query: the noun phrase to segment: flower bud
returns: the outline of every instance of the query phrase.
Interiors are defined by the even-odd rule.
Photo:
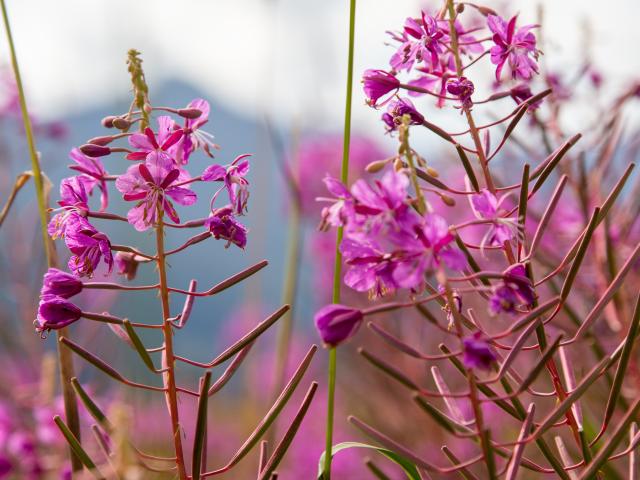
[[[464,339],[463,342],[464,349],[463,354],[463,362],[467,368],[477,368],[483,370],[489,370],[491,366],[496,360],[496,355],[492,352],[488,343],[482,336],[481,332],[477,332],[472,336]]]
[[[353,308],[338,304],[330,304],[320,309],[316,314],[314,318],[316,327],[324,343],[330,346],[336,346],[354,335],[362,322],[364,317],[362,311]]]
[[[184,109],[179,109],[177,110],[177,114],[182,117],[188,119],[195,119],[199,118],[202,114],[202,111],[196,108],[182,108]]]
[[[404,167],[404,165],[400,157],[396,157],[394,161],[394,170],[397,172],[401,171]]]
[[[444,194],[441,194],[440,197],[444,204],[450,207],[456,206],[455,205],[456,203],[454,199]]]
[[[55,268],[49,268],[43,278],[43,286],[41,292],[41,296],[51,295],[65,298],[69,298],[81,292],[83,288],[83,283],[78,277],[74,275]]]
[[[87,143],[95,145],[104,146],[110,143],[114,140],[114,136],[98,136],[100,137],[95,137],[88,140]]]
[[[397,91],[400,86],[400,81],[391,73],[381,70],[374,70],[370,69],[365,71],[363,77],[364,91],[367,97],[367,103],[371,106],[376,106],[379,99],[393,91]]]
[[[456,12],[459,14],[463,13],[465,8],[465,5],[461,3],[456,5]]]
[[[113,127],[114,127],[120,130],[126,130],[131,126],[131,122],[121,117],[118,117],[114,118],[112,123]]]
[[[369,163],[365,168],[365,170],[369,173],[376,173],[382,170],[390,161],[390,159],[385,159],[381,160],[377,160]]]
[[[99,157],[108,155],[111,153],[111,149],[109,147],[88,143],[90,144],[85,144],[80,147],[79,148],[81,152],[89,157]]]
[[[101,124],[106,128],[113,128],[113,120],[118,117],[112,116],[106,116],[108,117],[104,117],[101,121]]]
[[[436,178],[439,177],[439,174],[437,170],[431,167],[426,167],[426,172],[431,176]]]
[[[78,320],[82,315],[82,311],[77,306],[65,299],[57,296],[47,295],[42,298],[39,307],[37,317],[34,323],[37,332],[46,332],[52,329],[61,329]]]

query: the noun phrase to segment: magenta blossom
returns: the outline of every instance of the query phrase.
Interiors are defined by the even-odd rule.
[[[41,291],[41,296],[51,295],[63,298],[69,298],[81,292],[83,288],[83,283],[78,277],[74,275],[55,268],[49,268],[43,278],[43,285]]]
[[[85,178],[82,176],[74,176],[63,179],[60,184],[60,194],[61,200],[57,203],[62,207],[69,207],[82,210],[88,210],[88,195],[87,195]]]
[[[134,279],[136,275],[139,264],[148,260],[130,252],[119,252],[116,253],[115,258],[116,271],[119,275],[123,275],[129,281]]]
[[[517,219],[512,217],[505,217],[501,216],[500,206],[507,197],[504,196],[499,199],[493,194],[484,188],[480,193],[469,196],[470,205],[477,219],[490,221],[490,227],[484,236],[480,244],[482,249],[485,245],[494,246],[501,246],[506,242],[516,238],[519,231],[519,225]]]
[[[445,219],[434,213],[424,215],[423,224],[414,226],[414,237],[407,236],[404,245],[405,250],[393,272],[393,278],[400,287],[412,289],[418,289],[424,282],[425,275],[432,272],[443,264],[454,270],[462,270],[466,265],[466,260],[464,254],[453,246],[454,238]]]
[[[235,218],[233,214],[234,211],[231,205],[214,210],[211,215],[206,221],[205,224],[209,229],[214,238],[227,240],[227,249],[232,243],[244,250],[247,242],[247,231],[246,227],[239,223]]]
[[[491,49],[491,62],[496,66],[496,78],[499,83],[504,64],[508,64],[513,79],[530,80],[533,74],[538,72],[537,60],[539,53],[536,47],[536,37],[531,31],[536,25],[527,25],[516,30],[516,24],[517,16],[512,17],[508,22],[496,15],[489,15],[487,19],[488,28],[492,31],[495,45]]]
[[[37,332],[43,333],[53,329],[58,329],[63,328],[78,320],[82,316],[82,312],[77,306],[65,299],[60,297],[50,295],[46,295],[42,299],[39,305],[37,317],[34,323]]]
[[[328,200],[334,202],[331,206],[323,208],[321,215],[322,219],[320,229],[323,230],[328,226],[344,226],[350,219],[354,217],[354,211],[353,207],[354,203],[353,197],[345,185],[338,180],[328,175],[323,180],[330,193],[334,195],[335,199],[318,198],[319,201]]]
[[[237,157],[230,165],[224,166],[215,164],[210,166],[205,169],[201,177],[203,181],[220,181],[224,182],[224,187],[227,191],[230,202],[234,209],[235,215],[243,215],[246,211],[249,194],[248,187],[249,181],[245,178],[249,171],[250,167],[248,158],[252,154],[244,154]],[[214,194],[213,203],[222,189]]]
[[[465,77],[451,78],[447,84],[447,91],[451,94],[456,96],[460,100],[462,109],[470,110],[473,104],[471,97],[474,92],[474,84]]]
[[[422,125],[425,119],[423,115],[418,111],[410,100],[406,98],[399,98],[398,100],[390,102],[387,108],[387,112],[382,115],[382,119],[387,126],[387,132],[394,132],[402,122],[404,115],[408,115],[409,119],[409,124],[414,125]]]
[[[160,209],[165,213],[175,222],[179,222],[179,217],[169,198],[181,205],[188,206],[194,204],[197,198],[196,194],[187,187],[178,185],[189,181],[188,174],[174,167],[171,159],[159,155],[152,157],[143,163],[130,166],[125,174],[121,175],[116,181],[116,187],[123,195],[124,201],[139,201],[137,205],[128,211],[127,219],[139,231],[143,231],[154,225],[158,221]],[[155,163],[149,160],[158,160]]]
[[[105,179],[107,174],[101,161],[97,158],[91,158],[81,152],[78,148],[73,148],[68,156],[77,164],[69,166],[70,169],[80,172],[87,193],[91,195],[95,187],[99,187],[101,194],[101,211],[107,210],[108,202],[108,190]]]
[[[477,332],[471,337],[465,338],[463,341],[464,352],[463,350],[463,362],[467,368],[472,369],[489,370],[494,362],[496,361],[496,356],[492,351],[487,341],[483,337],[481,332]]]
[[[210,105],[206,100],[198,98],[193,100],[188,104],[187,109],[198,109],[201,113],[197,118],[186,118],[185,123],[182,129],[183,135],[179,142],[171,149],[175,151],[176,161],[180,164],[187,164],[190,156],[194,151],[200,148],[209,156],[212,157],[211,148],[219,148],[213,141],[213,135],[200,128],[207,123],[210,111]]]
[[[364,317],[362,311],[338,304],[331,304],[322,308],[315,314],[314,319],[316,327],[324,343],[329,346],[334,347],[345,341],[355,334],[362,322]]]
[[[387,99],[378,104],[378,100],[392,92],[394,93],[398,91],[400,86],[400,82],[394,75],[383,70],[379,70],[369,69],[364,72],[363,77],[363,87],[367,100],[367,104],[373,107],[385,104],[387,102],[392,98],[392,95],[388,96]]]
[[[69,218],[65,233],[65,243],[73,255],[68,262],[68,266],[71,271],[80,277],[86,276],[91,277],[95,269],[102,259],[107,266],[110,273],[113,263],[113,259],[111,251],[111,245],[107,236],[103,233],[99,232],[88,222],[86,218],[76,214],[72,214]]]
[[[422,12],[421,21],[410,17],[406,19],[403,33],[394,37],[402,43],[390,60],[390,64],[395,70],[400,71],[404,70],[409,71],[415,63],[426,62],[432,67],[438,65],[439,61],[439,55],[444,51],[443,42],[445,34],[435,18]]]
[[[531,281],[526,274],[526,269],[523,264],[519,263],[513,265],[503,272],[504,277],[502,283],[495,288],[489,302],[489,308],[491,313],[495,315],[502,312],[509,313],[516,313],[518,305],[523,304],[527,307],[532,306],[535,300],[535,292]]]
[[[148,160],[154,163],[167,163],[168,159],[174,161],[168,152],[182,137],[183,133],[182,129],[173,129],[175,122],[168,116],[162,116],[158,118],[158,134],[154,133],[152,129],[148,127],[144,130],[144,133],[136,133],[129,137],[129,144],[138,151],[127,154],[126,158],[130,160]],[[154,156],[162,157],[158,159],[153,159]]]
[[[396,264],[392,255],[384,252],[372,241],[364,241],[360,242],[346,237],[341,243],[340,250],[348,268],[344,276],[345,284],[356,291],[363,292],[369,291],[372,297],[378,298],[396,290],[398,286],[393,277],[393,272]]]

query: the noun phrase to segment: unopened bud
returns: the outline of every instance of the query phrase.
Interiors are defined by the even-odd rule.
[[[102,125],[106,128],[113,128],[113,120],[118,117],[112,116],[106,116],[108,117],[104,117],[101,121]]]
[[[456,203],[454,199],[446,195],[442,194],[440,196],[444,204],[450,207],[456,206],[455,205]]]
[[[397,172],[401,171],[404,167],[404,165],[402,161],[399,157],[396,157],[394,161],[394,168],[396,172]]]
[[[476,6],[477,9],[482,15],[486,16],[491,15],[497,15],[496,11],[488,7],[482,6]]]
[[[90,157],[100,157],[108,155],[111,153],[111,149],[108,147],[89,143],[81,146],[79,148],[82,153]]]
[[[194,119],[198,118],[202,115],[202,111],[196,108],[185,108],[181,109],[178,109],[177,112],[181,117],[188,119]]]
[[[126,130],[131,126],[131,122],[121,117],[117,117],[113,119],[112,123],[113,127],[114,127],[120,130]]]
[[[465,9],[465,5],[461,3],[457,5],[456,10],[456,11],[458,14],[463,13],[464,9]]]
[[[439,177],[439,175],[438,171],[431,167],[426,167],[426,171],[430,176],[435,177]]]
[[[114,136],[98,136],[100,137],[95,137],[88,140],[87,143],[95,145],[104,146],[110,143],[114,140]]]
[[[377,160],[369,163],[365,168],[365,170],[369,173],[376,173],[380,171],[387,165],[390,163],[390,159],[384,159],[382,160]]]

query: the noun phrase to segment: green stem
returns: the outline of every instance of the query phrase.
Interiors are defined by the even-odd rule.
[[[347,73],[346,96],[342,161],[341,168],[341,180],[344,184],[348,183],[349,156],[350,146],[353,75],[355,26],[356,0],[350,0],[349,29],[349,37]],[[331,473],[333,430],[336,374],[337,368],[337,353],[335,347],[330,347],[329,352],[328,381],[327,416],[325,455],[322,480],[330,480]],[[335,304],[340,302],[340,291],[342,256],[339,249],[343,234],[343,230],[340,226],[337,231],[336,244],[336,251],[333,284],[333,292],[332,300]]]
[[[167,390],[166,396],[171,420],[173,437],[176,456],[176,462],[177,472],[180,480],[186,480],[187,478],[182,441],[182,434],[179,421],[178,406],[175,373],[175,358],[173,352],[173,333],[172,324],[170,320],[169,294],[167,284],[165,254],[164,249],[164,232],[163,213],[158,205],[160,211],[158,224],[156,228],[157,260],[160,288],[160,293],[163,317],[164,353],[163,357],[164,361],[163,368],[167,369],[165,376],[165,382]]]
[[[25,94],[6,6],[4,0],[0,0],[0,4],[9,48],[12,65],[19,97],[19,101],[31,162],[31,167],[35,184],[38,208],[41,226],[41,231],[48,267],[56,267],[58,263],[54,244],[48,236],[47,227],[48,221],[47,204],[42,171],[40,165],[31,123],[28,112]],[[60,379],[63,396],[66,424],[73,435],[80,443],[80,424],[76,399],[70,381],[75,376],[71,352],[60,343],[56,341],[60,370]],[[71,448],[70,455],[73,472],[82,471],[83,464]],[[68,337],[67,328],[56,331],[58,339],[62,336]]]

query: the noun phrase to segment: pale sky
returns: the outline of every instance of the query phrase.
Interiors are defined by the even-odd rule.
[[[168,79],[182,79],[192,84],[210,98],[215,98],[227,108],[250,115],[261,115],[268,109],[270,116],[285,127],[296,121],[306,127],[333,124],[341,128],[345,84],[348,0],[178,0],[7,0],[8,7],[31,107],[46,117],[60,117],[121,98],[128,93],[129,84],[124,60],[127,49],[133,47],[142,51],[151,88]],[[640,39],[637,21],[640,16],[640,0],[610,0],[605,4],[591,0],[544,0],[547,47],[559,51],[567,61],[578,57],[585,47],[580,31],[583,20],[589,20],[595,34],[594,57],[607,73],[620,78],[640,73],[640,57],[634,50]],[[383,45],[386,40],[385,29],[399,29],[408,15],[417,15],[421,2],[414,0],[358,0],[355,79],[367,68],[386,66],[392,49]],[[377,123],[378,115],[364,106],[361,89],[356,83],[354,123],[365,127]],[[520,12],[520,23],[536,23],[536,1],[501,2],[508,6],[509,13]],[[7,60],[5,41],[1,41],[0,54]]]

